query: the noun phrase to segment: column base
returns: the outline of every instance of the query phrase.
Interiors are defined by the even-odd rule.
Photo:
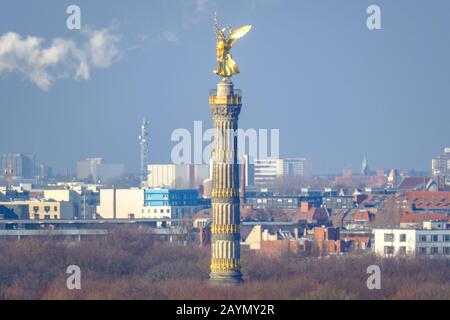
[[[233,271],[229,272],[211,272],[209,281],[211,284],[224,285],[240,284],[244,281],[242,277],[242,275],[240,271]]]

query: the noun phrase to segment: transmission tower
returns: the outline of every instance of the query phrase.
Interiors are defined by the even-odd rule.
[[[141,185],[144,185],[145,181],[147,181],[147,168],[149,156],[149,146],[148,129],[149,123],[144,117],[141,124],[141,128],[139,137],[140,149],[140,173]]]

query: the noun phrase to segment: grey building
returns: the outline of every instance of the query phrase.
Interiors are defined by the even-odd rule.
[[[13,171],[13,176],[17,178],[27,179],[31,179],[35,178],[36,174],[36,158],[34,154],[24,153],[10,153],[6,154],[2,154],[0,158],[0,175],[4,176],[7,169],[11,163]]]

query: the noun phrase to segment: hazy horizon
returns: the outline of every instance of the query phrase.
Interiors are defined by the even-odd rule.
[[[233,56],[242,72],[232,80],[243,92],[243,106],[239,122],[242,128],[280,129],[280,157],[305,157],[311,159],[314,174],[334,174],[350,166],[357,172],[365,155],[371,169],[396,168],[405,170],[430,171],[432,157],[439,154],[449,145],[450,93],[450,27],[448,23],[449,1],[404,1],[261,0],[231,1],[132,1],[77,1],[82,13],[82,31],[66,29],[66,9],[73,1],[8,1],[3,1],[0,16],[0,137],[0,153],[32,152],[57,173],[74,172],[77,161],[90,157],[103,157],[108,163],[124,163],[126,172],[139,172],[139,129],[142,118],[150,120],[150,163],[169,163],[172,146],[171,132],[179,127],[193,131],[193,121],[201,120],[205,129],[212,125],[207,96],[219,79],[212,72],[215,65],[215,37],[213,31],[213,12],[217,10],[221,25],[239,26],[252,23],[253,30],[234,47]],[[372,3],[381,7],[382,30],[369,31],[366,26],[366,9]],[[45,64],[35,60],[32,51],[50,55]],[[78,54],[75,58],[61,58],[67,48]],[[10,44],[15,44],[9,56],[1,53]],[[35,44],[27,36],[41,38]],[[23,55],[31,57],[23,64]],[[59,50],[48,52],[49,46]],[[74,61],[85,63],[74,66]]]

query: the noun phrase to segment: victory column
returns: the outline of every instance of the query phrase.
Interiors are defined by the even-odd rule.
[[[217,85],[217,89],[212,91],[209,97],[209,101],[215,132],[214,144],[212,154],[212,225],[211,229],[212,235],[212,251],[210,281],[217,283],[239,283],[243,281],[240,269],[240,209],[239,186],[239,172],[236,131],[238,127],[238,117],[240,113],[242,104],[240,91],[235,89],[231,80],[232,75],[239,73],[239,69],[233,59],[230,51],[235,42],[246,34],[251,29],[250,25],[236,29],[218,27],[217,15],[215,17],[215,30],[217,41],[216,45],[217,53],[217,66],[213,72],[222,78]]]

